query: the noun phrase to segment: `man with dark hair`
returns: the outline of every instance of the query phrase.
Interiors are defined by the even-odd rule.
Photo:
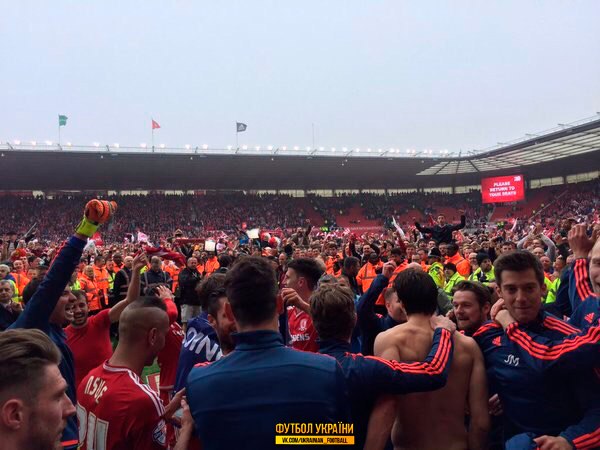
[[[497,314],[496,320],[501,324],[490,322],[482,326],[474,335],[484,353],[488,372],[502,402],[505,418],[505,438],[523,439],[526,432],[529,445],[536,445],[542,448],[568,449],[573,448],[597,448],[600,444],[600,435],[596,432],[600,426],[600,389],[598,381],[591,368],[580,368],[572,364],[562,366],[553,364],[558,360],[578,351],[590,343],[591,336],[577,337],[555,347],[547,347],[548,340],[559,341],[580,330],[542,310],[541,305],[545,289],[543,269],[539,260],[532,254],[526,251],[514,251],[502,255],[496,262],[496,288],[506,310]],[[597,357],[597,348],[592,348],[592,357]],[[577,365],[586,358],[580,357]],[[544,369],[552,366],[552,371]]]
[[[357,321],[362,336],[361,353],[365,355],[373,355],[373,348],[376,336],[380,333],[394,327],[406,320],[406,315],[403,308],[399,303],[393,287],[389,287],[389,282],[395,271],[396,267],[394,262],[389,262],[383,265],[382,274],[378,275],[371,285],[368,291],[360,297],[356,307],[357,313]],[[387,314],[383,317],[375,313],[375,304],[377,299],[383,295]]]
[[[495,281],[496,277],[494,265],[493,266],[490,256],[486,253],[480,252],[476,254],[476,259],[478,267],[468,278],[469,281],[477,281],[487,285]]]
[[[455,350],[447,384],[443,389],[432,393],[410,394],[398,399],[396,423],[392,435],[392,441],[396,447],[437,449],[443,448],[485,449],[489,426],[488,403],[486,378],[482,355],[475,342],[471,338],[455,333],[453,337]],[[433,334],[430,323],[432,315],[436,312],[438,291],[432,278],[421,270],[407,269],[396,277],[394,285],[399,300],[403,305],[408,317],[408,322],[380,334],[375,341],[375,354],[387,359],[416,361],[424,359],[431,349]],[[379,409],[385,410],[387,405],[380,405],[374,414],[385,417],[378,427],[385,432],[391,429],[394,413],[383,414]],[[468,405],[471,416],[468,431],[465,427],[464,415]],[[436,425],[435,433],[431,432],[431,423]]]
[[[415,221],[415,225],[419,232],[431,235],[436,244],[442,243],[450,243],[453,239],[452,233],[465,227],[466,223],[466,218],[463,210],[459,210],[461,221],[459,224],[452,225],[446,223],[446,218],[444,214],[439,214],[437,218],[437,224],[432,227],[424,227]]]
[[[67,384],[61,374],[58,366],[61,359],[61,352],[44,333],[36,329],[26,330],[8,330],[0,334],[0,408],[0,434],[2,441],[2,450],[51,450],[60,448],[60,438],[69,417],[74,416],[76,409],[67,395]]]
[[[238,262],[227,273],[225,287],[229,303],[225,305],[227,315],[237,323],[238,332],[235,336],[236,351],[214,363],[197,366],[188,376],[187,393],[188,401],[204,450],[239,448],[242,435],[245,449],[276,449],[275,441],[276,425],[282,423],[319,423],[346,422],[349,417],[346,387],[342,370],[334,359],[307,352],[298,352],[284,346],[279,329],[279,314],[284,308],[282,298],[277,296],[277,283],[274,271],[268,261],[255,257],[247,257]],[[283,380],[311,380],[294,383],[293,388]],[[227,433],[215,433],[216,429],[227,430]]]
[[[320,352],[334,357],[341,364],[348,386],[353,421],[355,428],[355,448],[363,448],[366,437],[369,417],[377,398],[384,394],[402,394],[434,390],[443,387],[447,378],[453,349],[451,337],[451,332],[456,328],[449,320],[441,317],[431,324],[436,328],[432,347],[426,359],[422,362],[404,364],[351,353],[351,337],[357,320],[353,295],[348,289],[334,284],[322,285],[311,297],[311,315],[320,338],[319,342]]]
[[[218,256],[218,260],[219,268],[214,272],[217,273],[226,273],[232,262],[231,257],[224,253],[223,253]]]
[[[369,253],[368,259],[358,272],[356,279],[361,293],[365,293],[369,288],[376,277],[383,267],[383,263],[380,258],[379,254],[373,251],[374,252]]]
[[[465,279],[460,273],[458,273],[456,265],[453,263],[449,262],[444,265],[444,273],[446,281],[444,287],[444,291],[450,299],[452,299],[455,287],[459,283]]]
[[[226,343],[221,346],[217,329],[234,331],[235,323],[224,314],[224,306],[227,298],[219,297],[219,308],[215,316],[215,309],[211,299],[213,293],[220,291],[224,286],[225,275],[216,273],[201,281],[197,288],[197,292],[202,308],[202,313],[189,321],[186,333],[179,357],[175,386],[176,393],[185,387],[187,378],[194,365],[218,360],[225,354],[229,353],[234,348],[228,348]],[[212,311],[209,317],[209,310]]]
[[[342,272],[341,276],[346,278],[350,287],[355,295],[360,295],[360,289],[356,280],[356,277],[360,269],[360,261],[357,257],[351,256],[345,258],[343,262]]]
[[[454,242],[450,242],[452,243],[447,244],[447,256],[445,260],[446,263],[453,263],[456,267],[456,271],[463,277],[468,277],[470,273],[471,268],[468,260],[467,260],[460,255],[458,245]]]
[[[453,313],[457,323],[458,329],[462,331],[468,336],[472,336],[489,318],[492,297],[489,289],[485,286],[477,282],[467,281],[461,281],[456,285],[452,302],[453,306]]]
[[[427,272],[431,277],[437,286],[439,288],[444,289],[445,279],[444,271],[442,263],[442,257],[441,253],[438,248],[434,247],[430,251],[427,258],[429,265]]]
[[[198,270],[198,260],[194,257],[187,258],[187,266],[179,274],[178,283],[179,281],[179,301],[181,308],[181,320],[184,332],[186,331],[189,320],[199,315],[201,311],[201,306],[200,299],[196,291],[196,288],[201,278],[201,274]]]
[[[111,357],[113,349],[110,337],[110,330],[111,324],[117,324],[122,313],[126,306],[139,297],[139,273],[147,262],[145,252],[135,257],[132,281],[126,298],[111,308],[102,310],[98,314],[91,316],[86,295],[84,291],[71,291],[76,298],[72,303],[73,321],[64,329],[68,345],[72,352],[75,364],[75,382],[77,387],[90,371]]]
[[[166,306],[162,299],[152,296],[147,296],[135,301],[127,306],[121,315],[119,325],[119,342],[111,358],[100,366],[92,370],[82,381],[77,391],[78,397],[77,413],[80,430],[80,450],[97,450],[96,443],[102,442],[107,449],[127,448],[136,449],[166,449],[166,424],[163,418],[164,408],[158,395],[139,380],[144,366],[151,364],[165,344],[166,335],[169,330],[169,319]]]
[[[324,271],[315,260],[308,258],[302,258],[289,262],[281,293],[284,303],[288,307],[287,311],[288,325],[290,337],[290,343],[292,347],[298,350],[318,352],[317,338],[317,334],[314,328],[310,314],[310,297],[315,289],[320,278]]]

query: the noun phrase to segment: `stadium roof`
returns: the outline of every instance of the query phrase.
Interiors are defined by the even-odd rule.
[[[526,138],[509,144],[501,144],[493,150],[461,158],[451,159],[440,162],[419,173],[419,175],[441,175],[445,174],[481,172],[506,169],[518,169],[523,167],[589,153],[595,153],[590,157],[598,157],[596,152],[600,149],[600,120],[594,120],[573,126],[559,125],[559,127],[543,134],[528,134]],[[599,164],[597,158],[596,168]]]
[[[212,149],[207,146],[172,149],[158,147],[154,149],[95,145],[85,147],[47,143],[9,143],[0,145],[0,190],[57,190],[61,189],[92,190],[179,189],[183,190],[206,189],[395,189],[474,185],[479,184],[482,177],[509,174],[522,173],[528,178],[544,178],[598,170],[600,166],[600,120],[599,116],[508,143],[458,156],[438,155],[430,151],[401,153],[399,149],[375,149],[359,151],[346,149],[254,148],[238,148]]]

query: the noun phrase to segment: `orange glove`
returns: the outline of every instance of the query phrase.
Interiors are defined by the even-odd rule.
[[[84,211],[84,217],[76,229],[76,233],[89,237],[93,236],[100,224],[105,223],[111,219],[117,209],[117,205],[114,201],[110,202],[102,200],[94,199],[86,204]]]
[[[99,224],[105,223],[109,221],[116,211],[117,207],[116,202],[112,201],[111,202],[103,200],[93,199],[86,204],[84,212],[85,218],[92,222]]]

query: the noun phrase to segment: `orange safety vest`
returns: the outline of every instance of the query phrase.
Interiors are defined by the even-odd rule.
[[[220,266],[216,257],[212,257],[207,260],[205,266],[205,271],[207,275],[214,273],[214,272],[220,268]]]
[[[80,288],[85,292],[88,304],[89,310],[93,311],[101,310],[100,293],[94,280],[90,279],[87,275],[83,275],[79,278],[80,284]]]
[[[329,256],[325,262],[326,266],[326,272],[327,274],[337,276],[335,271],[334,270],[334,265],[338,260],[342,259],[340,255],[336,255],[334,256]],[[337,273],[341,273],[341,268],[340,270],[339,269]]]
[[[18,292],[18,297],[22,297],[24,289],[26,286],[30,281],[30,279],[25,276],[25,275],[21,273],[16,273],[14,272],[10,274],[14,277],[16,284],[15,282]]]
[[[461,276],[466,277],[470,275],[471,271],[471,267],[469,261],[464,258],[457,252],[453,257],[446,257],[446,263],[452,263],[456,265],[457,271]]]
[[[392,288],[393,286],[394,281],[398,274],[407,268],[409,262],[405,261],[395,269],[392,275],[389,280],[388,286],[387,286],[386,290]],[[379,296],[376,302],[376,305],[385,305],[385,299],[384,297],[385,289]]]
[[[108,272],[106,268],[100,268],[93,264],[94,276],[94,280],[97,288],[101,290],[108,291],[109,287],[109,277]]]
[[[163,269],[170,275],[173,282],[172,287],[172,291],[175,292],[177,288],[178,284],[178,279],[181,268],[177,266],[168,265]]]
[[[356,278],[357,283],[362,286],[363,294],[367,291],[377,275],[375,271],[378,269],[382,268],[383,264],[380,260],[376,267],[368,261],[360,270]]]

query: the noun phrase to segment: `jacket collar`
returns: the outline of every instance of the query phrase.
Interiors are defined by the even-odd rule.
[[[232,335],[236,344],[235,349],[237,351],[244,351],[281,347],[284,345],[282,336],[279,332],[268,330],[260,330],[251,332],[235,333]]]
[[[339,354],[343,354],[351,352],[351,344],[347,342],[341,340],[335,339],[329,339],[327,340],[318,340],[319,349],[319,353],[324,354],[330,355]]]

